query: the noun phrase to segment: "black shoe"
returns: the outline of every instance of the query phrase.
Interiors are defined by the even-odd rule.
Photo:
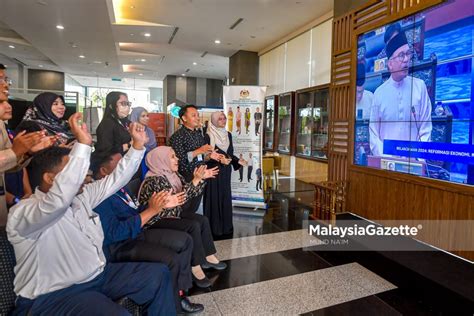
[[[201,268],[204,269],[210,269],[212,268],[216,270],[225,270],[227,268],[227,264],[223,262],[220,262],[216,264],[208,262],[201,264]]]
[[[210,280],[206,277],[205,278],[200,280],[198,279],[193,275],[192,278],[195,285],[200,288],[207,288],[211,286],[211,284]]]
[[[181,300],[181,307],[183,312],[188,315],[191,314],[196,314],[200,313],[204,310],[204,306],[201,304],[196,303],[192,303],[187,297],[182,297]]]

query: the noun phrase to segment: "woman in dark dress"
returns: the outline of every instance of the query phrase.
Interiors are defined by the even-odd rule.
[[[225,128],[227,119],[224,113],[220,111],[212,114],[206,136],[206,141],[217,150],[218,153],[225,156],[218,162],[212,160],[208,162],[208,168],[219,167],[219,172],[216,177],[207,180],[207,185],[204,192],[204,214],[209,220],[214,239],[222,238],[233,233],[231,182],[231,177],[232,169],[237,170],[242,166],[246,165],[246,161],[235,156],[234,154],[231,134]]]
[[[108,153],[117,148],[121,149],[123,154],[131,147],[131,138],[128,129],[130,122],[128,118],[128,115],[130,111],[131,104],[128,100],[128,95],[122,92],[112,91],[106,97],[106,107],[103,119],[98,126],[96,131],[97,137],[97,141],[95,145],[95,151],[99,152]]]

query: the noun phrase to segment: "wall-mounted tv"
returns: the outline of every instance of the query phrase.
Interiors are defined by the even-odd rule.
[[[354,144],[354,164],[373,168],[389,170],[458,183],[474,185],[474,57],[473,53],[474,41],[474,0],[453,0],[359,35],[358,39],[357,54],[356,97]]]

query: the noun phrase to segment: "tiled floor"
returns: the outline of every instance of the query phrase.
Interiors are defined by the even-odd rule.
[[[267,212],[253,215],[252,211],[234,212],[234,235],[225,240],[215,241],[219,257],[228,264],[228,268],[220,272],[214,271],[206,272],[213,285],[210,289],[191,289],[191,300],[205,304],[205,315],[291,315],[295,314],[314,315],[419,315],[444,314],[473,315],[474,307],[468,295],[460,295],[452,289],[442,286],[411,270],[382,254],[369,252],[340,252],[306,251],[303,247],[303,237],[302,223],[309,215],[313,195],[312,186],[289,179],[281,179],[278,190],[271,193]],[[470,270],[463,265],[459,265],[464,276],[470,281]],[[460,289],[468,289],[469,285],[457,284]]]

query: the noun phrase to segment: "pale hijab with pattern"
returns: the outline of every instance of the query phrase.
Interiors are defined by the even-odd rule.
[[[209,136],[210,140],[210,145],[214,147],[216,146],[225,152],[226,152],[230,145],[230,142],[228,132],[225,127],[217,127],[218,125],[219,118],[222,114],[225,118],[226,117],[223,111],[214,112],[211,116],[211,121],[208,127],[207,132]]]

